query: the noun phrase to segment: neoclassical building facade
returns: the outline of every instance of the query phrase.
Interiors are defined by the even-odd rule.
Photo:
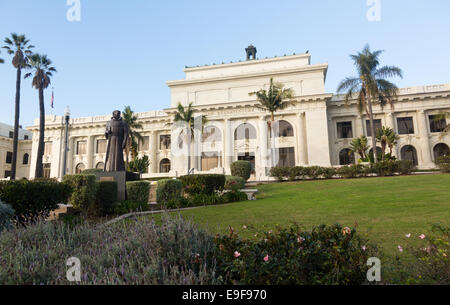
[[[297,54],[274,58],[256,59],[256,49],[251,46],[247,49],[247,60],[231,63],[207,66],[185,67],[185,79],[166,82],[171,90],[170,108],[136,114],[144,128],[140,131],[143,137],[139,144],[139,154],[148,156],[150,160],[149,170],[142,176],[148,178],[181,176],[188,172],[188,154],[191,159],[191,173],[230,173],[230,164],[237,160],[249,160],[254,166],[252,180],[267,180],[270,167],[274,165],[303,165],[335,166],[353,163],[358,158],[348,153],[351,140],[362,135],[370,136],[367,126],[367,116],[359,113],[355,99],[348,105],[344,104],[342,97],[325,92],[325,82],[328,68],[328,64],[311,64],[311,54]],[[400,140],[392,153],[399,158],[412,160],[420,169],[435,168],[434,161],[438,156],[449,153],[450,135],[443,135],[442,130],[449,122],[438,115],[444,111],[450,111],[450,84],[402,88],[394,107],[374,108],[376,126],[389,126],[399,134]],[[90,168],[104,168],[106,142],[104,134],[106,122],[110,119],[110,115],[71,119],[68,134],[68,148],[66,173],[75,173]],[[63,116],[46,116],[44,168],[46,176],[59,178],[63,175],[65,126]],[[255,106],[259,102],[248,93],[268,88],[271,78],[293,90],[295,96],[292,105],[276,113],[272,132],[268,127],[269,113]],[[202,129],[198,129],[188,152],[182,133],[183,128],[176,128],[173,121],[178,103],[186,106],[191,102],[197,116],[206,116],[207,122]],[[33,132],[32,159],[30,173],[34,173],[39,128],[37,119],[34,126],[28,129]]]
[[[0,179],[8,179],[11,174],[11,170],[13,151],[13,145],[14,127],[6,124],[0,123]],[[32,142],[32,133],[20,127],[18,139],[19,139],[18,146],[16,169],[16,179],[29,178],[31,160]]]

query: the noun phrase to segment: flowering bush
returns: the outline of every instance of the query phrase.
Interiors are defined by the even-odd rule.
[[[331,284],[360,284],[365,281],[367,269],[366,263],[368,258],[374,255],[375,249],[357,235],[355,230],[338,225],[328,226],[323,225],[315,228],[311,231],[302,231],[295,225],[287,229],[280,229],[276,232],[265,232],[261,239],[253,240],[241,239],[231,228],[228,236],[216,236],[215,240],[220,252],[218,259],[218,271],[227,284],[266,285]]]
[[[225,175],[217,174],[199,174],[197,175],[190,175],[179,177],[183,184],[185,193],[192,195],[200,194],[211,195],[215,193],[224,189],[225,181]]]
[[[226,176],[226,179],[224,189],[227,190],[233,191],[235,192],[245,188],[246,181],[243,178],[235,176]]]

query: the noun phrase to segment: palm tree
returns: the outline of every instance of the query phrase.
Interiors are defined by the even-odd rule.
[[[271,121],[267,123],[270,127],[274,121],[275,112],[276,112],[285,108],[293,103],[292,99],[294,94],[292,88],[284,89],[283,84],[279,83],[274,83],[271,77],[270,82],[269,90],[267,91],[263,89],[256,92],[249,93],[250,96],[256,95],[257,101],[261,104],[255,107],[269,111],[271,115]]]
[[[39,98],[40,119],[39,130],[39,141],[37,153],[37,157],[35,173],[35,177],[39,178],[43,177],[43,163],[42,163],[44,152],[44,143],[45,121],[45,113],[44,94],[44,90],[48,88],[51,83],[51,77],[53,77],[53,73],[58,72],[52,65],[52,61],[45,55],[35,53],[28,57],[30,68],[34,71],[34,76],[32,80],[32,87],[38,90]],[[28,73],[24,76],[27,78],[33,75],[33,73]]]
[[[4,61],[1,57],[0,59],[0,63],[3,64],[4,62]],[[1,53],[1,52],[0,51],[0,53]]]
[[[124,121],[128,124],[129,130],[129,136],[125,150],[126,154],[126,162],[127,168],[129,163],[129,155],[131,150],[132,160],[133,160],[137,157],[138,153],[138,145],[139,141],[143,138],[138,129],[143,129],[143,125],[139,122],[137,117],[132,110],[130,106],[125,106],[122,116]]]
[[[367,154],[366,153],[369,147],[368,146],[368,141],[367,137],[363,135],[363,136],[360,137],[352,140],[352,141],[350,144],[350,149],[351,153],[358,153],[360,156],[362,160],[366,160],[367,156]]]
[[[5,38],[3,48],[7,50],[8,54],[13,55],[12,64],[17,71],[16,80],[15,108],[14,130],[13,141],[13,152],[11,170],[11,179],[14,180],[16,176],[17,153],[19,130],[20,104],[20,99],[21,77],[22,69],[28,68],[28,63],[27,56],[32,54],[31,49],[35,47],[28,41],[24,35],[17,35],[16,33],[12,33],[10,38]],[[0,62],[4,63],[1,58]]]
[[[392,150],[394,146],[399,138],[395,133],[393,129],[388,127],[383,126],[382,128],[377,129],[376,133],[376,137],[377,141],[379,141],[381,145],[382,155],[382,161],[386,160],[385,159],[385,153],[386,147],[390,147],[390,154],[392,157]]]
[[[188,175],[190,174],[191,164],[190,148],[192,140],[195,140],[194,136],[195,134],[195,122],[194,113],[197,111],[192,108],[192,103],[190,103],[186,109],[179,103],[177,107],[177,112],[175,113],[174,122],[183,122],[187,124],[186,130],[183,130],[180,135],[184,133],[187,139],[188,159]],[[206,124],[207,120],[206,116],[202,116],[201,129]]]
[[[373,108],[374,105],[379,103],[382,107],[388,103],[393,107],[393,102],[397,95],[398,89],[396,85],[384,78],[398,76],[402,78],[402,72],[400,68],[393,66],[387,66],[379,67],[379,57],[383,51],[380,50],[372,52],[367,44],[364,49],[356,55],[350,55],[355,65],[358,72],[358,77],[350,77],[343,80],[339,85],[337,91],[339,92],[347,91],[344,99],[346,104],[357,95],[360,112],[365,111],[369,118],[371,134],[375,135]],[[372,135],[372,147],[376,147],[376,137]],[[376,150],[374,148],[373,152],[375,164],[377,161]]]

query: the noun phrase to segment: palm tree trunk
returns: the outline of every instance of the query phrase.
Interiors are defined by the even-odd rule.
[[[45,119],[44,96],[44,90],[42,86],[39,89],[39,102],[40,114],[39,135],[39,139],[36,164],[35,177],[36,178],[42,178],[43,176],[43,165],[44,145]]]
[[[10,180],[15,180],[16,176],[17,158],[18,143],[19,131],[19,127],[20,105],[20,98],[21,76],[21,68],[20,65],[17,69],[16,87],[15,106],[15,119],[14,124],[13,147],[13,151]]]
[[[191,165],[191,152],[190,154],[191,148],[191,134],[189,130],[188,135],[188,145],[187,143],[188,154],[187,159],[188,157],[188,166],[187,175],[191,174],[190,173]]]
[[[369,116],[372,142],[372,150],[374,158],[374,163],[378,163],[377,157],[377,153],[376,138],[374,125],[373,112],[370,97],[367,100],[367,102],[369,110]]]

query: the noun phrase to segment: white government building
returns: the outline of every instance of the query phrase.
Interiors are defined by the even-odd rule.
[[[13,152],[13,145],[14,127],[6,124],[0,123],[0,179],[10,177]],[[28,178],[29,176],[31,160],[32,142],[32,133],[24,129],[20,128],[19,130],[18,155],[17,153],[16,177],[17,179]]]
[[[195,173],[230,173],[230,163],[237,160],[250,160],[254,165],[253,180],[268,180],[267,161],[270,143],[274,143],[279,156],[279,165],[314,165],[325,166],[350,164],[358,157],[348,155],[349,144],[353,138],[368,134],[368,117],[359,113],[355,99],[348,107],[339,96],[324,92],[328,64],[311,64],[311,55],[307,53],[280,57],[261,59],[256,59],[256,47],[246,48],[247,60],[231,63],[206,66],[185,67],[185,79],[166,82],[171,90],[171,103],[168,109],[136,114],[145,128],[140,133],[145,137],[139,146],[139,155],[148,155],[151,163],[146,178],[179,176],[187,173],[187,157],[175,156],[172,146],[177,145],[178,134],[171,128],[178,103],[186,106],[192,102],[197,115],[205,115],[208,121],[203,131],[202,141],[197,140],[193,145],[191,163]],[[442,129],[450,122],[437,116],[443,111],[450,111],[450,84],[401,88],[395,107],[374,108],[376,126],[389,126],[399,134],[400,139],[393,153],[399,158],[412,160],[422,169],[435,168],[434,161],[438,156],[449,153],[450,135],[442,135]],[[89,168],[104,168],[106,142],[104,134],[106,123],[112,116],[108,115],[71,119],[68,135],[69,148],[66,173],[76,173]],[[269,113],[254,106],[259,102],[248,93],[268,88],[271,78],[294,91],[296,103],[276,113],[275,119],[280,122],[279,134],[272,140],[267,127]],[[63,116],[46,116],[44,170],[45,176],[60,178],[63,174],[65,121]],[[39,129],[37,119],[34,126],[27,128],[33,132],[30,178],[34,176]]]

